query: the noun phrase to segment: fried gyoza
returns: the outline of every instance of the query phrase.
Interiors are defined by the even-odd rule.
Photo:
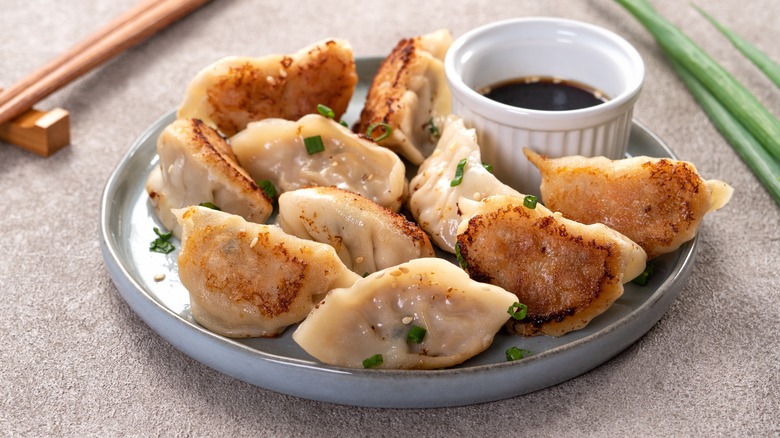
[[[182,283],[189,292],[191,312],[196,321],[210,330],[227,337],[274,337],[288,326],[304,319],[317,303],[333,288],[351,286],[360,276],[346,269],[331,246],[302,239],[286,234],[277,226],[250,223],[238,216],[203,207],[191,207],[174,211],[184,231],[178,260],[179,274]]]
[[[440,30],[429,34],[401,40],[383,62],[373,80],[360,119],[354,128],[357,133],[366,133],[371,124],[386,123],[392,128],[391,136],[379,141],[380,145],[390,148],[418,166],[431,152],[436,143],[436,132],[442,129],[444,118],[451,113],[451,95],[445,78],[443,62],[447,50],[453,41],[449,30]],[[372,133],[372,137],[378,136]]]
[[[410,183],[409,209],[421,228],[431,235],[435,243],[442,249],[451,253],[455,253],[456,234],[461,218],[457,201],[462,197],[474,200],[479,200],[492,195],[504,195],[523,196],[515,190],[499,181],[483,164],[474,129],[467,129],[459,117],[452,115],[447,118],[445,127],[434,151],[420,166],[417,174]],[[462,175],[458,184],[451,183],[460,167]]]
[[[352,49],[347,41],[332,39],[319,42],[290,55],[271,55],[259,58],[228,57],[218,61],[199,72],[191,82],[178,112],[179,118],[199,118],[225,135],[230,136],[245,128],[249,122],[270,118],[296,120],[306,114],[316,113],[318,103],[330,107],[338,119],[345,112],[354,91],[357,80]]]
[[[459,204],[465,216],[458,229],[458,250],[471,278],[499,286],[517,295],[518,301],[528,307],[527,317],[521,320],[512,319],[506,324],[510,332],[525,336],[541,334],[557,336],[585,327],[592,319],[607,310],[623,293],[623,284],[643,272],[647,256],[639,246],[626,237],[602,224],[584,225],[564,218],[558,213],[553,213],[539,203],[534,208],[524,207],[524,199],[510,196],[494,196],[479,202],[463,200]]]
[[[687,241],[694,237],[705,214],[723,207],[731,198],[734,189],[720,180],[702,180],[693,164],[666,158],[636,157],[614,161],[603,157],[586,158],[579,155],[552,159],[538,154],[528,149],[524,149],[526,156],[542,173],[541,193],[545,205],[571,219],[585,224],[602,223],[624,234],[640,245],[647,253],[649,259],[674,251]]]
[[[212,203],[224,211],[239,215],[250,221],[264,223],[273,210],[272,202],[243,169],[238,164],[235,156],[226,142],[218,133],[197,119],[188,120],[180,119],[167,126],[158,138],[157,149],[159,156],[159,166],[154,169],[147,180],[146,189],[160,221],[180,239],[181,229],[171,209],[186,207],[203,203]]]
[[[276,221],[284,231],[301,238],[313,240],[331,245],[348,268],[359,274],[370,273],[418,258],[433,257],[435,253],[428,237],[418,226],[404,217],[360,195],[333,187],[313,187],[286,192],[279,197],[279,214]]]
[[[293,333],[293,338],[305,351],[324,363],[339,366],[363,368],[365,359],[380,354],[383,362],[377,368],[408,369],[433,369],[454,366],[483,351],[491,345],[495,336],[509,317],[507,310],[517,300],[514,295],[498,287],[479,283],[470,279],[463,270],[445,260],[434,258],[422,258],[377,272],[359,280],[350,288],[332,290]],[[413,329],[417,334],[410,340],[408,336]]]
[[[282,192],[313,186],[333,186],[360,194],[394,211],[399,211],[403,201],[406,188],[405,169],[403,162],[396,154],[353,132],[333,120],[317,114],[312,114],[295,121],[271,119],[251,123],[247,128],[230,139],[231,145],[240,163],[254,179],[271,181]],[[310,150],[307,142],[314,140],[321,149]]]

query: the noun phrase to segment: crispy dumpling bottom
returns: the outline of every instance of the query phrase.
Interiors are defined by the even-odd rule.
[[[519,321],[512,318],[506,325],[510,332],[524,336],[545,335],[558,336],[585,327],[592,319],[607,310],[623,293],[623,283],[640,274],[644,269],[646,258],[645,252],[629,239],[603,225],[582,225],[554,214],[539,203],[533,210],[523,205],[523,199],[509,196],[495,196],[478,203],[461,203],[463,207],[470,210],[459,227],[458,246],[460,256],[465,263],[469,274],[475,280],[497,285],[517,295],[518,301],[528,307],[527,317]]]
[[[349,286],[360,277],[347,269],[330,246],[289,236],[276,226],[250,223],[238,216],[203,207],[190,207],[173,211],[183,228],[183,238],[178,259],[179,275],[182,283],[189,292],[192,315],[201,325],[221,335],[231,337],[275,337],[288,326],[304,319],[318,301],[332,288]]]

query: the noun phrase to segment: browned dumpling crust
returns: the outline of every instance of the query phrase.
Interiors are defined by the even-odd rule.
[[[317,104],[326,105],[334,111],[336,119],[340,118],[346,110],[357,82],[357,77],[352,49],[348,42],[336,39],[329,39],[312,45],[290,55],[271,55],[259,58],[237,57],[228,57],[216,62],[199,72],[189,85],[186,96],[178,112],[179,118],[200,118],[227,136],[231,136],[244,129],[249,122],[272,118],[296,120],[307,114],[317,113]]]
[[[447,50],[453,41],[449,30],[443,29],[429,34],[401,40],[383,62],[373,80],[360,119],[354,127],[355,132],[365,134],[371,124],[384,123],[392,128],[392,134],[378,143],[383,146],[388,147],[414,164],[420,164],[431,152],[436,144],[437,137],[435,133],[443,129],[444,120],[451,111],[451,96],[444,74],[443,60]],[[372,133],[372,137],[379,136]]]
[[[347,269],[339,259],[332,247],[325,244],[305,240],[286,234],[278,226],[249,223],[238,216],[203,207],[191,207],[174,211],[184,231],[178,261],[179,275],[182,283],[189,292],[192,316],[203,326],[219,334],[230,337],[274,337],[288,326],[303,320],[318,302],[333,288],[350,286],[361,277]]]
[[[647,253],[649,259],[674,251],[687,241],[694,237],[705,214],[720,208],[728,202],[734,189],[722,181],[702,179],[692,163],[665,158],[636,157],[620,160],[612,160],[602,157],[587,158],[579,156],[548,158],[524,148],[525,155],[542,173],[541,193],[545,205],[552,210],[560,212],[566,217],[585,224],[602,223],[624,234],[640,245]]]
[[[180,208],[203,203],[212,203],[224,211],[241,216],[248,220],[260,223],[265,222],[273,210],[272,201],[238,163],[235,155],[225,140],[213,129],[196,119],[181,119],[173,122],[165,128],[158,139],[157,149],[160,159],[159,166],[154,169],[147,180],[146,188],[158,217],[165,227],[174,232],[175,237],[181,237],[181,229],[171,209]]]
[[[510,332],[524,336],[544,335],[558,336],[583,327],[606,310],[623,294],[623,283],[630,280],[643,271],[646,258],[644,251],[629,239],[601,224],[583,225],[554,214],[539,204],[534,209],[523,206],[523,198],[507,196],[493,196],[479,203],[463,203],[462,207],[468,210],[467,218],[460,224],[457,238],[460,255],[472,279],[499,286],[515,294],[528,309],[527,317],[521,321],[512,319],[506,324]]]

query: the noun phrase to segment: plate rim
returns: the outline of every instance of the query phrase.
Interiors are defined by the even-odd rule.
[[[113,238],[111,221],[113,201],[123,182],[119,178],[135,156],[175,113],[174,109],[158,118],[137,138],[112,171],[104,186],[100,204],[100,248],[112,281],[127,304],[155,332],[176,348],[196,360],[216,370],[253,385],[302,398],[355,406],[393,408],[421,408],[459,406],[498,400],[521,395],[561,383],[584,373],[608,361],[634,343],[657,323],[676,299],[694,264],[699,239],[698,234],[679,249],[679,257],[667,277],[647,299],[629,313],[596,332],[532,356],[521,361],[475,365],[470,367],[435,370],[366,370],[335,367],[269,353],[221,336],[192,323],[166,306],[141,284],[126,267],[119,253],[120,242]],[[634,118],[630,135],[644,135],[659,146],[672,158],[677,159],[676,155],[658,136]],[[551,356],[576,359],[563,373],[544,369],[545,359]],[[504,380],[515,377],[505,385],[488,391],[478,391],[484,385],[475,385],[467,380],[481,381],[475,374],[491,380]],[[577,353],[598,343],[608,352],[596,358],[582,360]],[[444,398],[430,387],[445,383],[462,389],[462,394],[449,394]],[[366,387],[361,396],[344,397],[342,390],[345,384]],[[518,382],[526,372],[543,377],[535,382]],[[284,378],[291,368],[297,369],[295,382],[289,383]],[[389,394],[382,389],[389,384],[400,389]],[[427,392],[416,391],[414,396],[409,396],[408,389],[427,388]],[[362,58],[364,63],[375,62],[378,58]],[[197,342],[184,340],[194,338]],[[654,306],[657,312],[649,311]]]

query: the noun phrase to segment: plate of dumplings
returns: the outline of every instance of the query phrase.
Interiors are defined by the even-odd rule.
[[[132,145],[106,183],[101,204],[101,247],[108,270],[122,297],[153,330],[187,355],[215,369],[256,386],[307,399],[367,407],[418,408],[469,405],[523,395],[578,376],[616,356],[649,330],[676,299],[693,265],[702,216],[727,204],[732,189],[722,181],[701,179],[693,164],[677,160],[671,150],[645,127],[635,121],[626,159],[547,157],[529,148],[517,148],[543,175],[540,188],[509,187],[493,175],[493,163],[482,163],[477,135],[451,109],[441,61],[453,39],[447,30],[402,39],[387,57],[354,58],[347,40],[325,39],[292,54],[225,58],[201,70],[186,88],[181,105],[152,124]]]

